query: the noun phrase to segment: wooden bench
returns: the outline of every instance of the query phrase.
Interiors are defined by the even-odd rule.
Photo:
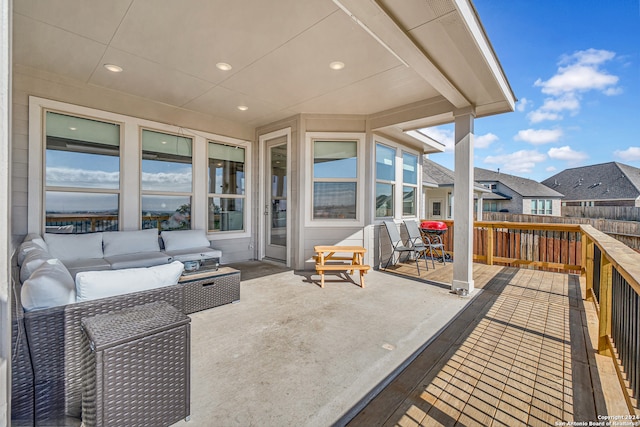
[[[315,246],[314,251],[318,254],[314,257],[316,262],[315,268],[321,277],[321,288],[324,288],[324,275],[326,271],[344,271],[351,275],[355,274],[355,270],[360,272],[360,285],[363,289],[365,285],[364,279],[364,275],[371,267],[363,263],[363,259],[366,248],[359,246]],[[350,261],[350,263],[330,264],[325,264],[329,261]],[[345,254],[351,252],[351,256],[337,256],[334,254]]]

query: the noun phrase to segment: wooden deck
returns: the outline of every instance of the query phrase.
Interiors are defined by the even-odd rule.
[[[491,426],[558,425],[563,422],[578,421],[598,421],[598,415],[615,415],[624,414],[624,406],[609,403],[617,400],[615,373],[603,378],[603,369],[598,369],[596,358],[587,324],[588,304],[586,312],[578,276],[506,267],[474,264],[474,278],[477,292],[469,307],[398,376],[377,395],[348,425],[353,426]],[[392,269],[390,273],[413,276],[420,280],[450,283],[452,275],[452,264],[441,264],[417,277],[415,264],[406,264]],[[602,395],[603,385],[608,395]]]

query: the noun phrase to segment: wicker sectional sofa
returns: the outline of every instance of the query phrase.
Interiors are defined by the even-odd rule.
[[[41,307],[42,303],[36,298],[35,307],[30,295],[23,288],[29,285],[29,277],[25,281],[26,274],[21,274],[26,257],[19,249],[12,270],[13,355],[12,360],[12,415],[13,425],[80,425],[82,398],[81,360],[80,353],[82,334],[81,319],[151,302],[165,301],[184,313],[185,301],[185,287],[178,283],[147,289],[135,290],[135,283],[114,283],[114,288],[134,290],[100,298],[101,292],[93,293],[93,299],[60,304],[67,296],[48,307]],[[175,260],[188,260],[221,255],[220,251],[206,247],[194,245],[193,250],[171,244],[171,238],[178,235],[169,235],[158,251],[166,264]],[[99,258],[90,258],[94,261],[66,262],[71,266],[69,276],[75,275],[76,282],[84,274],[94,274],[91,265],[103,264],[104,270],[112,270],[112,263],[106,268]],[[138,275],[142,269],[129,262],[120,272],[137,270]],[[136,246],[130,240],[135,234],[124,234],[121,243]],[[152,260],[150,269],[154,267],[158,254],[153,254],[147,260]],[[24,241],[29,242],[39,238],[30,234]],[[187,234],[181,234],[179,240],[182,244]],[[129,259],[143,260],[146,258],[133,256]],[[27,296],[28,302],[22,301],[22,296]],[[102,260],[108,262],[109,256],[104,256]],[[57,240],[57,235],[47,243]],[[117,233],[135,233],[131,232],[112,232]],[[103,244],[103,250],[108,247]]]

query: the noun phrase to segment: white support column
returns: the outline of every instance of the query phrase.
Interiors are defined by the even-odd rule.
[[[482,214],[483,216],[483,193],[479,191],[478,196],[476,211],[476,220],[478,221],[482,221],[483,219]]]
[[[474,290],[473,271],[473,184],[474,173],[473,158],[474,134],[474,122],[475,112],[473,108],[456,111],[455,124],[455,153],[454,217],[454,263],[452,290],[459,288],[466,289],[470,293]]]

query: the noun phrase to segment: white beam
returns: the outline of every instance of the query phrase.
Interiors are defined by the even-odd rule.
[[[410,67],[457,108],[467,107],[471,104],[461,92],[440,70],[410,38],[375,0],[366,1],[358,0],[333,0],[335,4],[368,33],[379,43],[388,50],[404,65]]]
[[[454,263],[452,290],[459,288],[466,289],[470,293],[474,290],[473,271],[473,159],[474,133],[474,110],[470,108],[457,112],[455,119],[455,161],[454,171],[455,175],[454,196]]]

